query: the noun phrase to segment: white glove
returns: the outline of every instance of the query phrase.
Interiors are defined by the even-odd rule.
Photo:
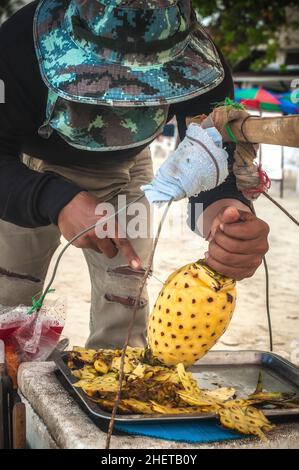
[[[160,203],[172,200],[180,200],[184,198],[194,196],[203,191],[210,190],[223,183],[228,174],[228,168],[227,164],[228,156],[227,152],[222,147],[222,137],[216,128],[203,129],[199,124],[191,123],[189,126],[185,137],[178,147],[161,166],[151,183],[141,187],[150,203]]]

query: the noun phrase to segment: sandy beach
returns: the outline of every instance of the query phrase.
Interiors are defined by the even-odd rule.
[[[270,250],[267,256],[270,276],[270,300],[275,352],[299,365],[299,280],[298,265],[299,261],[298,244],[299,236],[298,227],[294,224],[266,198],[261,196],[255,205],[258,216],[266,221],[270,226]],[[269,350],[269,342],[266,311],[265,288],[265,273],[262,265],[253,277],[238,283],[238,299],[236,311],[228,330],[213,349],[243,350],[248,349]],[[72,345],[83,345],[88,335],[90,296],[90,282],[87,268],[83,255],[79,249],[71,247],[66,254],[58,272],[54,287],[57,291],[52,295],[66,297],[68,313],[64,335],[69,337]],[[202,258],[208,244],[189,230],[185,230],[183,235],[178,238],[174,236],[170,239],[164,236],[160,241],[156,252],[154,273],[156,277],[151,278],[148,285],[151,305],[154,303],[162,284],[156,278],[163,281],[175,269],[187,263]],[[299,194],[293,190],[287,189],[283,200],[279,200],[295,217],[299,218]],[[179,221],[184,223],[186,216],[183,203],[175,203],[174,212]],[[278,186],[275,182],[269,193],[278,199]],[[160,159],[156,159],[155,166],[159,165]],[[56,252],[52,265],[57,256]]]

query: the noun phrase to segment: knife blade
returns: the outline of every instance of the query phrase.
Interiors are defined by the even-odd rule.
[[[5,346],[3,340],[0,340],[0,374],[1,376],[5,374],[6,370],[5,365]]]

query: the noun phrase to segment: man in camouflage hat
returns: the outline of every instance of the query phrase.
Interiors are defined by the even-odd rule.
[[[32,297],[41,291],[52,255],[59,245],[61,233],[67,240],[102,218],[97,209],[99,202],[109,202],[116,206],[118,195],[125,195],[127,203],[143,195],[139,187],[152,180],[152,166],[149,145],[176,114],[183,136],[185,117],[211,112],[215,103],[233,96],[233,85],[230,71],[222,56],[197,20],[189,0],[43,0],[30,3],[1,26],[0,33],[0,79],[5,85],[5,104],[0,104],[0,301],[2,305],[30,304]],[[109,238],[98,237],[94,229],[77,241],[75,246],[82,248],[89,268],[92,288],[89,347],[119,347],[123,344],[138,284],[138,272],[146,264],[151,245],[151,237],[130,239],[116,233]],[[194,208],[198,202],[203,205],[204,234],[209,240],[208,262],[212,267],[238,280],[253,275],[268,248],[267,240],[268,226],[251,213],[249,203],[237,189],[234,176],[230,175],[219,187],[191,199]],[[144,346],[148,306],[146,296],[140,304],[131,345]],[[11,273],[23,274],[11,282]]]

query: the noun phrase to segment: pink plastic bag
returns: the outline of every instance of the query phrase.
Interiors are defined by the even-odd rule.
[[[29,315],[28,312],[30,308],[21,305],[13,308],[3,307],[0,306],[0,339],[3,339],[5,343],[12,345],[19,358],[19,362],[30,361],[44,361],[50,356],[60,339],[65,324],[66,314],[66,309],[64,301],[59,300],[54,303],[45,303],[39,311],[35,311]]]

